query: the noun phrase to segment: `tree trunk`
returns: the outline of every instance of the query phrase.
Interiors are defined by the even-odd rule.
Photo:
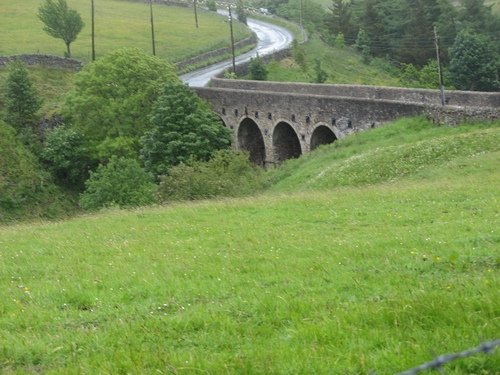
[[[66,43],[67,50],[66,57],[71,58],[71,56],[70,43]]]

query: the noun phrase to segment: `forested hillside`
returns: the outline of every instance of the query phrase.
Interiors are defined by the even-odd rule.
[[[367,64],[374,58],[383,58],[402,71],[403,83],[419,83],[424,87],[428,86],[429,78],[424,69],[437,70],[436,41],[439,47],[439,57],[444,68],[444,78],[451,85],[458,89],[468,90],[493,91],[499,89],[500,16],[493,9],[493,5],[481,0],[461,0],[457,2],[450,0],[331,0],[327,5],[324,1],[306,0],[260,0],[257,5],[269,8],[270,12],[302,24],[312,34],[318,34],[323,41],[333,46],[345,45],[354,47],[363,57]]]

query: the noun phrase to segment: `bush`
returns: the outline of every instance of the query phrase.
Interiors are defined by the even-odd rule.
[[[161,182],[158,190],[159,200],[164,202],[168,201],[189,200],[203,199],[217,197],[231,197],[247,195],[259,190],[262,188],[261,176],[261,170],[250,163],[247,154],[240,152],[229,150],[223,150],[214,154],[213,158],[207,162],[195,161],[191,161],[187,164],[183,163],[170,169],[169,173],[161,178]]]
[[[80,204],[83,209],[88,210],[94,210],[105,207],[117,206],[120,207],[130,207],[147,205],[154,202],[154,196],[155,186],[152,182],[152,177],[142,169],[137,161],[130,159],[120,158],[113,156],[107,165],[100,165],[95,172],[91,172],[91,176],[85,183],[86,188],[84,192],[80,197]]]
[[[258,54],[255,58],[251,58],[250,60],[249,67],[250,75],[252,80],[260,80],[264,81],[267,79],[267,75],[268,73],[264,63]]]
[[[206,3],[206,5],[209,11],[211,11],[216,12],[217,10],[217,6],[215,0],[208,0]]]

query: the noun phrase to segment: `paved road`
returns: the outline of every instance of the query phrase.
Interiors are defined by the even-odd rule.
[[[284,49],[292,43],[293,39],[293,35],[287,30],[279,26],[258,20],[248,18],[247,23],[250,29],[256,33],[258,40],[257,47],[251,51],[236,57],[236,64],[244,62],[257,55],[262,56],[272,53],[272,52]],[[181,76],[181,79],[190,86],[195,87],[202,87],[206,85],[213,76],[223,71],[227,68],[232,66],[232,60],[227,60],[198,70],[187,73]]]

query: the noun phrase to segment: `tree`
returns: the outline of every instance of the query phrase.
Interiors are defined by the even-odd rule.
[[[247,19],[245,10],[244,5],[242,0],[238,0],[237,2],[236,11],[237,17],[239,21],[245,24],[247,24]]]
[[[298,43],[296,39],[294,39],[292,43],[292,50],[293,58],[295,61],[300,67],[303,72],[307,72],[307,64],[306,55],[303,47]]]
[[[500,87],[498,76],[498,57],[495,52],[494,48],[485,37],[477,34],[469,30],[464,30],[459,33],[456,38],[454,43],[449,52],[450,60],[449,72],[451,81],[457,89],[467,90],[488,91],[494,91]]]
[[[267,73],[268,73],[264,63],[258,54],[255,58],[251,58],[250,60],[249,67],[250,75],[252,80],[260,80],[265,81],[267,78]]]
[[[356,37],[356,31],[352,22],[351,3],[350,1],[340,0],[332,0],[332,4],[330,9],[330,13],[327,14],[326,19],[327,28],[333,36],[337,36],[338,34],[342,33],[347,41],[348,44],[354,44]]]
[[[45,138],[44,147],[41,154],[41,158],[55,177],[62,183],[78,189],[82,187],[84,182],[88,179],[91,166],[91,162],[82,135],[75,129],[70,128],[63,124],[56,127],[48,131]]]
[[[164,85],[161,95],[155,103],[149,120],[151,127],[141,140],[142,147],[141,152],[141,158],[147,171],[157,176],[166,174],[170,167],[189,160],[193,158],[197,160],[208,160],[215,151],[230,147],[231,134],[230,130],[224,127],[219,119],[211,110],[190,88],[178,82]]]
[[[215,0],[207,0],[206,5],[209,11],[217,12],[217,6]]]
[[[26,140],[30,140],[34,134],[35,127],[37,120],[36,112],[41,108],[41,101],[34,89],[27,70],[25,64],[17,60],[9,64],[9,73],[6,84],[6,121],[13,127],[14,127],[19,135]]]
[[[116,157],[114,155],[106,165],[101,164],[85,183],[85,190],[80,199],[80,204],[83,209],[88,210],[94,210],[110,206],[127,207],[142,206],[150,204],[155,201],[155,185],[152,181],[152,177],[144,171],[136,160]]]
[[[148,126],[147,118],[163,84],[170,82],[179,83],[174,67],[170,64],[156,57],[148,55],[137,49],[128,49],[124,48],[115,51],[94,62],[86,65],[82,71],[77,74],[75,81],[75,88],[68,97],[62,109],[62,113],[67,122],[78,129],[84,137],[91,156],[95,160],[108,160],[112,155],[116,155],[132,158],[137,158],[140,149],[139,140],[144,133]]]
[[[39,19],[45,24],[44,31],[54,38],[62,39],[66,45],[67,50],[66,55],[67,57],[71,57],[70,45],[77,37],[84,25],[81,17],[77,11],[69,8],[65,0],[45,0],[45,3],[40,6],[38,14]]]
[[[327,78],[327,74],[322,68],[320,59],[315,59],[314,62],[315,62],[314,71],[315,72],[314,81],[316,83],[322,83],[326,82]]]

